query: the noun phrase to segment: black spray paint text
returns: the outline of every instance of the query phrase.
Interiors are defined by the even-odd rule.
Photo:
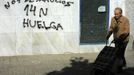
[[[65,7],[69,7],[73,4],[75,3],[71,1],[59,0],[24,0],[20,1],[22,0],[12,0],[5,3],[7,4],[4,4],[5,8],[8,9],[12,6],[10,5],[13,5],[17,3],[22,3],[22,2],[23,1],[23,3],[36,3],[34,2],[40,3],[38,2],[49,3],[55,3],[64,5]]]
[[[45,6],[45,3],[53,3],[54,5],[57,4],[61,4],[65,7],[69,7],[73,4],[75,3],[71,1],[61,0],[10,0],[12,1],[7,1],[4,5],[5,8],[8,9],[12,6],[10,5],[14,6],[13,5],[22,3],[26,3],[26,5],[24,5],[24,7],[23,11],[25,12],[25,16],[24,16],[22,24],[23,24],[23,28],[35,28],[42,29],[51,30],[49,29],[59,30],[59,29],[63,30],[63,28],[61,24],[62,23],[59,23],[52,21],[49,23],[47,21],[35,20],[31,19],[33,18],[28,19],[30,18],[25,18],[28,17],[32,17],[31,16],[36,18],[40,18],[44,19],[42,18],[48,18],[46,17],[50,15],[48,15],[49,13],[49,9],[54,9],[56,8],[51,8],[51,6],[46,8],[44,6],[40,7],[36,5],[34,5],[35,1],[37,4],[37,2],[44,3]],[[53,13],[55,13],[54,11]]]
[[[29,16],[29,13],[32,13],[34,15],[32,16],[37,16],[37,12],[40,12],[38,14],[39,17],[46,16],[47,16],[48,12],[48,8],[45,8],[45,9],[41,7],[40,9],[39,7],[39,11],[37,11],[37,6],[35,6],[31,4],[32,5],[27,4],[24,9],[25,12],[26,10],[26,16]]]
[[[48,22],[48,26],[46,22],[47,21],[36,20],[32,21],[34,20],[26,19],[24,17],[23,22],[23,27],[26,28],[26,27],[29,28],[35,28],[49,30],[50,29],[59,30],[59,29],[63,30],[63,28],[60,23],[57,23],[53,21],[49,23]]]

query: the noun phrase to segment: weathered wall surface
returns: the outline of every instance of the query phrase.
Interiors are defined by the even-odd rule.
[[[36,2],[37,1],[35,0],[31,0],[35,2],[24,2],[25,0],[22,0],[15,2],[12,4],[12,0],[2,0],[0,4],[0,10],[1,8],[0,16],[0,20],[1,24],[0,29],[0,56],[7,55],[23,55],[28,54],[26,55],[35,54],[58,54],[68,52],[74,52],[78,53],[79,51],[79,6],[79,1],[77,0],[70,1],[70,5],[66,6],[65,5],[64,3],[69,1],[70,0],[60,0],[65,2],[61,3],[63,2]],[[47,30],[45,27],[43,28],[44,24],[47,27],[49,28]],[[4,6],[5,4],[10,6],[9,8]],[[44,12],[45,14],[48,9],[47,15],[44,15]],[[41,10],[42,7],[44,11]],[[57,30],[55,28],[55,27],[59,29]],[[35,10],[34,6],[37,9]],[[31,1],[30,0],[26,0],[27,1]],[[40,13],[41,11],[41,15],[40,17]],[[9,3],[9,4],[7,3],[8,1]],[[33,12],[34,10],[36,11],[34,12]],[[28,7],[27,5],[28,3]],[[31,27],[30,25],[31,23]],[[51,23],[51,27],[50,25]]]
[[[130,34],[131,34],[129,46],[129,48],[128,46],[129,50],[134,50],[134,41],[133,43],[134,37],[134,17],[133,13],[134,15],[133,9],[134,11],[134,4],[133,6],[134,2],[133,0],[125,0],[125,8],[126,12],[125,10],[126,15],[129,19],[130,23],[130,30],[131,30]]]
[[[79,11],[80,5],[80,1],[78,0],[70,0],[71,1],[75,3],[70,5],[72,6],[66,7],[65,8],[64,4],[56,3],[37,3],[19,2],[21,3],[17,2],[15,4],[11,4],[11,1],[13,0],[2,0],[0,3],[0,10],[1,8],[0,15],[0,56],[4,56],[21,55],[26,55],[45,54],[55,54],[74,53],[82,53],[97,52],[101,50],[104,46],[104,44],[96,45],[81,45],[79,44],[80,32],[80,23],[79,17],[80,13]],[[121,0],[117,1],[113,0],[110,0],[110,17],[113,16],[113,11],[116,6],[120,6],[125,10],[132,11],[129,9],[125,8],[124,3],[125,0]],[[44,25],[43,21],[45,21],[45,25],[47,26],[51,23],[57,26],[60,22],[60,24],[62,27],[61,29],[59,26],[59,30],[53,29],[56,27],[52,28],[48,29],[48,30],[42,27],[41,29],[40,25]],[[48,13],[45,17],[44,15],[40,17],[39,14],[39,9],[43,7],[44,9],[44,13],[46,8],[48,8]],[[30,13],[30,6],[31,4],[35,6],[36,6],[36,10],[35,14],[32,10]],[[10,8],[6,9],[4,5],[6,4],[8,5],[7,1],[8,2],[10,2]],[[38,22],[38,26],[33,27],[29,27],[30,23],[34,26],[34,22],[35,23],[37,24],[37,20]],[[132,15],[128,14],[127,14],[131,19],[131,24],[133,19]],[[29,5],[29,9],[25,7],[28,3]],[[26,14],[27,10],[29,10],[29,14]],[[27,19],[29,19],[28,22],[28,27],[27,24]],[[132,6],[134,4],[130,2]],[[128,2],[127,5],[130,5]],[[69,0],[65,0],[65,1],[69,1]],[[34,8],[31,9],[34,10]],[[131,1],[133,0],[128,0]],[[24,20],[25,18],[25,22]],[[25,25],[25,29],[24,27]]]

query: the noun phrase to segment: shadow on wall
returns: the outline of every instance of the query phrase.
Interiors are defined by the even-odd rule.
[[[127,50],[134,50],[134,36],[132,35],[130,35],[129,42],[127,48]]]
[[[130,39],[129,42],[133,41],[132,42],[132,50],[134,50],[134,36],[132,35],[130,35]]]
[[[83,59],[83,57],[78,58],[72,59],[70,61],[72,62],[70,64],[72,65],[70,67],[66,67],[64,68],[60,71],[54,71],[43,75],[90,75],[90,73],[92,66],[93,63],[90,63],[87,59]],[[128,68],[124,70],[123,71],[123,72],[119,74],[115,74],[118,75],[134,75],[134,68]]]
[[[134,50],[134,41],[133,39],[132,49]]]

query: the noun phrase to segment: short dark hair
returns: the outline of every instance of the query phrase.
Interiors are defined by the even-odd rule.
[[[119,10],[122,15],[123,10],[122,12],[122,8],[118,7],[116,7],[114,11]]]

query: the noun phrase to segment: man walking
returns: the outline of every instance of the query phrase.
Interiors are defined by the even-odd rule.
[[[111,23],[108,34],[107,33],[106,39],[108,40],[111,35],[112,34],[113,34],[115,46],[116,47],[119,49],[118,56],[117,58],[120,59],[120,66],[118,67],[121,71],[122,69],[122,68],[126,66],[126,62],[125,58],[124,54],[125,56],[125,51],[127,44],[129,40],[129,36],[130,30],[129,20],[124,16],[122,14],[122,9],[118,7],[116,9],[115,7],[114,14],[116,16],[112,17],[111,22]]]

